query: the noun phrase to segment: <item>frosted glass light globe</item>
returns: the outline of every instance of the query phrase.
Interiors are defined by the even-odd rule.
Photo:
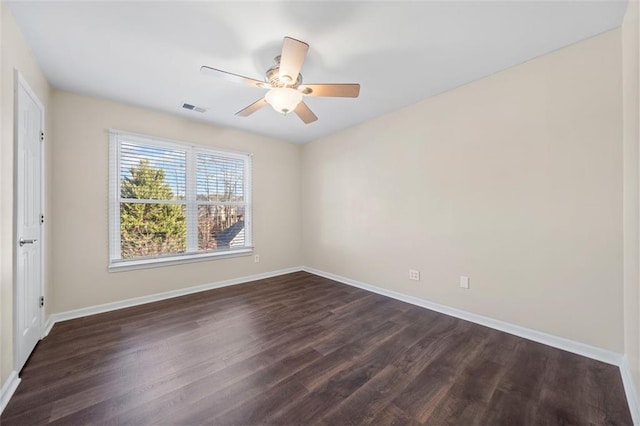
[[[294,110],[302,100],[303,96],[299,91],[291,88],[273,88],[268,91],[265,97],[266,101],[277,111],[283,114],[286,114]]]

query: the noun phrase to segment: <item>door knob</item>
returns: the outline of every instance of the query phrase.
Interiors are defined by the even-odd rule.
[[[33,244],[38,241],[36,240],[38,239],[32,239],[26,240],[21,238],[19,241],[20,248],[26,244]]]

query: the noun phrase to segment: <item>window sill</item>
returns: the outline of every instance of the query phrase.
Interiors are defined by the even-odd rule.
[[[108,272],[117,272],[167,266],[206,261],[217,259],[249,256],[254,252],[252,247],[221,252],[206,253],[174,256],[158,258],[124,261],[110,263],[108,267]]]

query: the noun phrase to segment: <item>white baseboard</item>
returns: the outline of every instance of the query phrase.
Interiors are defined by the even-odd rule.
[[[610,364],[619,367],[628,404],[634,426],[640,426],[640,398],[630,370],[626,356],[619,353],[578,342],[491,318],[450,307],[375,286],[309,267],[303,267],[304,271],[352,286],[451,316],[501,331],[543,344]]]
[[[160,293],[114,302],[53,314],[47,319],[44,326],[43,337],[48,335],[55,323],[82,317],[140,305],[177,297],[195,293],[254,281],[278,276],[303,270],[303,267],[293,267],[274,271],[231,279]]]
[[[458,309],[361,282],[309,267],[294,267],[270,272],[237,278],[146,296],[79,309],[53,314],[47,320],[44,327],[43,337],[47,336],[55,323],[77,318],[111,311],[219,288],[277,276],[299,271],[303,271],[418,306],[514,335],[563,350],[620,367],[623,383],[634,424],[640,426],[640,402],[626,357],[619,353],[578,342],[502,321]],[[20,380],[14,370],[2,389],[2,403],[0,413],[17,387]]]
[[[480,315],[443,305],[423,299],[396,292],[309,267],[303,267],[304,271],[385,296],[451,316],[501,331],[527,339],[584,356],[613,365],[620,366],[622,361],[622,355],[616,352],[596,347],[520,326]]]
[[[18,376],[18,374],[16,371],[12,371],[0,390],[0,415],[7,405],[10,399],[16,390],[21,380]]]
[[[640,425],[640,398],[638,394],[638,389],[634,381],[627,357],[623,356],[620,368],[623,383],[628,403],[634,425]]]
[[[48,335],[52,328],[55,323],[55,321],[53,318],[54,315],[50,315],[46,321],[44,325],[44,328],[42,334],[42,338],[46,337]]]
[[[436,303],[354,280],[327,272],[308,267],[301,266],[205,284],[197,286],[109,303],[53,314],[46,321],[43,336],[47,335],[55,323],[68,320],[158,301],[195,293],[296,272],[301,270],[339,282],[428,309],[488,327],[531,340],[617,366],[622,366],[622,354],[520,326]]]

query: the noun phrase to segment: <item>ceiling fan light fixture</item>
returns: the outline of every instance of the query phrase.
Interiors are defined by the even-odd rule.
[[[270,104],[274,110],[284,115],[294,112],[306,125],[315,122],[318,118],[303,100],[303,96],[357,98],[360,90],[360,84],[310,84],[302,85],[303,79],[300,72],[309,48],[307,43],[288,37],[284,37],[281,55],[275,57],[275,64],[266,71],[264,81],[262,81],[206,66],[201,66],[201,73],[214,75],[230,81],[256,87],[267,89],[266,95],[243,109],[237,112],[235,116],[247,117]]]
[[[303,99],[303,95],[297,90],[290,88],[272,88],[267,93],[265,97],[266,101],[277,111],[283,114],[287,114],[295,110],[297,106]]]

